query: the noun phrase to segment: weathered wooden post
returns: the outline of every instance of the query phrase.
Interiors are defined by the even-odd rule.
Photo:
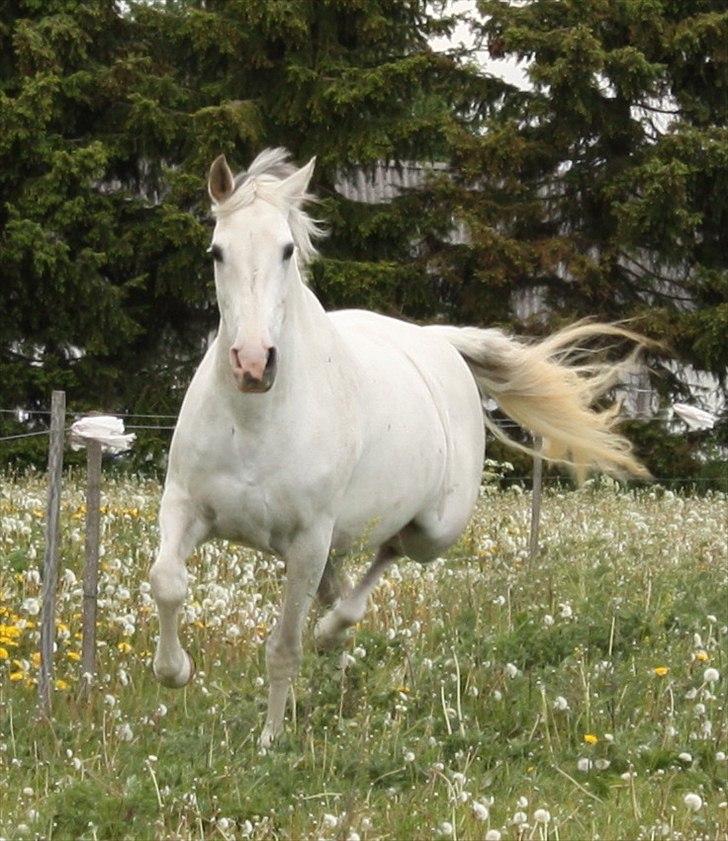
[[[83,583],[82,650],[82,666],[84,675],[95,675],[97,597],[98,587],[98,570],[100,535],[100,492],[102,457],[102,444],[96,440],[89,440],[86,445],[87,463],[86,514],[85,560]],[[84,689],[88,690],[88,683],[84,683]]]
[[[534,456],[532,483],[532,503],[528,562],[530,566],[533,562],[538,552],[538,547],[542,490],[543,466],[543,459],[539,456]],[[534,448],[539,451],[542,443],[540,436],[534,439]]]
[[[96,635],[98,576],[98,566],[100,551],[100,493],[103,450],[118,453],[130,448],[135,438],[135,434],[125,434],[123,420],[112,416],[92,415],[75,422],[71,428],[71,447],[76,450],[86,448],[87,458],[85,561],[83,579],[82,646],[82,665],[84,680],[80,695],[87,696],[96,671]]]
[[[66,400],[65,391],[52,391],[51,418],[49,445],[48,474],[48,489],[42,595],[41,630],[40,634],[41,656],[40,673],[38,685],[39,703],[39,711],[46,716],[50,714],[52,704],[54,648],[55,644],[55,609],[60,529],[60,505],[63,459]]]

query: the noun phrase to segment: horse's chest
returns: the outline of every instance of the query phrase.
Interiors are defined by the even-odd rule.
[[[275,502],[279,495],[275,484],[261,482],[260,478],[251,471],[230,472],[221,470],[208,473],[197,489],[197,496],[209,520],[211,529],[215,536],[243,543],[255,548],[271,550],[272,535],[285,527],[286,514]]]

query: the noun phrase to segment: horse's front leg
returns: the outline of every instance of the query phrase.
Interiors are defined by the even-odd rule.
[[[306,533],[295,540],[285,554],[287,572],[283,604],[279,617],[267,643],[266,658],[269,687],[267,718],[260,739],[261,747],[267,748],[282,731],[287,696],[290,687],[298,672],[302,657],[302,636],[305,623],[312,601],[317,592],[327,560],[330,542],[331,532],[326,530],[316,533]]]
[[[153,665],[154,676],[164,685],[171,688],[181,688],[191,681],[195,671],[193,661],[181,646],[178,635],[178,618],[187,590],[187,574],[185,562],[198,543],[204,539],[209,529],[186,497],[166,490],[160,506],[160,546],[157,557],[150,571],[150,582],[153,596],[156,602],[159,616],[159,635]]]

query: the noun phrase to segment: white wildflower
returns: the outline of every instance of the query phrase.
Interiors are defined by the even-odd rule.
[[[489,810],[487,806],[480,802],[474,801],[472,805],[473,812],[476,819],[480,821],[486,821],[489,816]]]
[[[439,833],[444,836],[452,836],[453,832],[453,827],[451,823],[447,821],[443,821],[439,827]]]
[[[585,757],[580,757],[577,761],[577,768],[580,772],[587,773],[590,769],[592,764],[590,759]]]
[[[40,611],[41,605],[40,600],[36,598],[26,598],[22,604],[22,610],[32,616],[38,615]]]
[[[522,825],[527,823],[528,818],[526,814],[521,811],[517,811],[513,816],[511,820],[511,824],[518,826]]]
[[[711,684],[716,683],[720,679],[720,675],[718,670],[714,668],[710,667],[705,670],[703,677],[705,682]]]
[[[485,841],[501,841],[502,836],[500,831],[496,829],[491,829],[486,833],[485,837]]]
[[[679,760],[687,764],[692,763],[692,755],[687,752],[681,752],[678,756]]]
[[[338,824],[338,819],[336,816],[326,813],[324,813],[322,821],[323,821],[323,825],[329,828],[335,828]]]
[[[534,819],[537,823],[548,824],[551,818],[550,812],[545,809],[541,808],[534,811]]]
[[[687,808],[692,811],[696,812],[700,810],[703,804],[702,798],[697,794],[693,793],[689,793],[684,796],[684,802]]]
[[[505,671],[509,678],[513,679],[519,675],[519,669],[515,665],[509,662],[505,667]]]
[[[553,703],[553,709],[557,711],[565,711],[569,710],[569,706],[568,702],[566,698],[562,696],[558,696]]]
[[[128,723],[124,723],[117,728],[117,736],[123,741],[130,742],[133,738],[133,733],[132,729]]]

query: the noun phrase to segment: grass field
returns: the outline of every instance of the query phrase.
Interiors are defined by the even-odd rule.
[[[62,559],[58,607],[57,687],[51,724],[35,721],[38,621],[45,496],[43,476],[5,477],[0,494],[0,832],[1,838],[106,839],[527,839],[728,839],[728,626],[727,500],[725,495],[679,496],[657,488],[628,493],[606,482],[574,492],[547,490],[543,506],[541,555],[530,568],[525,554],[530,496],[519,489],[485,491],[471,527],[448,556],[426,567],[407,562],[386,577],[343,656],[313,653],[309,631],[306,659],[295,689],[296,709],[276,750],[261,755],[256,745],[264,714],[264,639],[277,611],[281,572],[276,561],[221,542],[204,546],[189,562],[192,579],[182,634],[200,669],[194,684],[179,693],[158,687],[150,672],[157,619],[145,577],[155,549],[159,486],[151,481],[107,478],[104,485],[103,544],[99,629],[100,674],[89,704],[78,700],[84,508],[82,484],[71,477],[64,486]],[[347,566],[352,573],[367,560],[356,556]]]

